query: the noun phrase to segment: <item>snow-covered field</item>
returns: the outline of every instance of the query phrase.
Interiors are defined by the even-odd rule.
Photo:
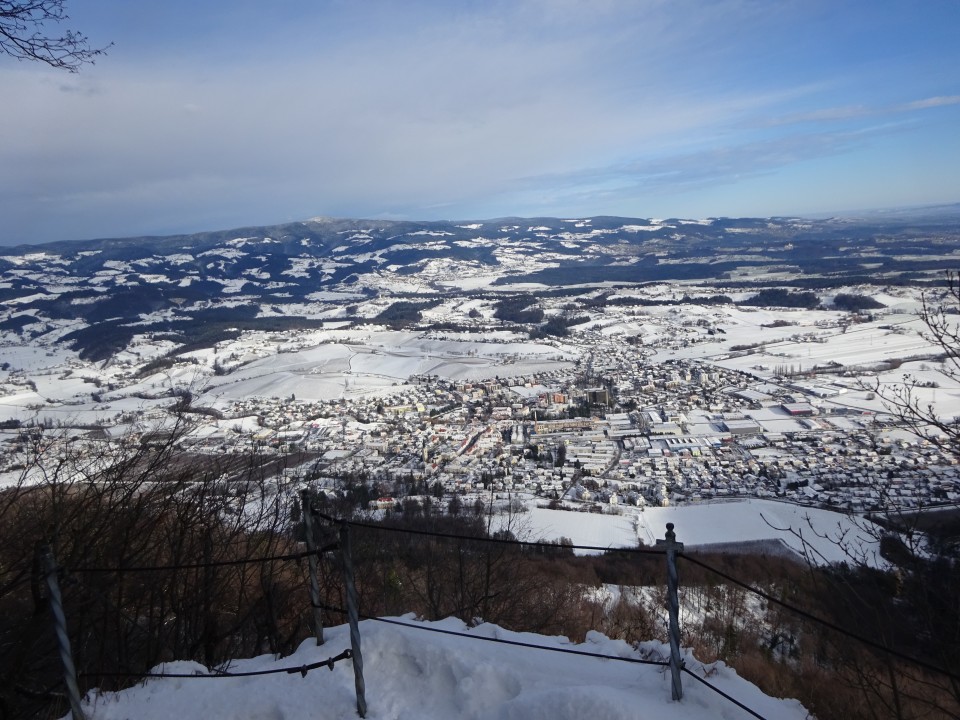
[[[323,334],[324,343],[300,350],[269,355],[249,362],[227,376],[210,379],[205,394],[221,403],[257,396],[285,397],[292,394],[302,400],[326,400],[367,395],[387,390],[415,375],[435,375],[446,378],[475,380],[523,375],[571,366],[576,357],[573,353],[548,345],[529,342],[486,342],[481,339],[432,339],[418,333],[369,330],[363,333],[336,331]],[[226,347],[220,351],[221,355],[231,351]]]
[[[806,552],[814,563],[832,563],[858,559],[876,565],[883,562],[879,557],[879,528],[866,520],[830,511],[767,500],[740,500],[668,507],[622,508],[623,514],[602,514],[553,510],[534,507],[527,513],[511,518],[531,538],[555,540],[566,536],[576,545],[610,548],[636,546],[638,540],[649,546],[664,537],[666,523],[673,523],[678,541],[684,543],[688,550],[708,549],[711,544],[780,541],[800,556]]]
[[[880,383],[902,383],[904,369],[932,387],[919,390],[923,404],[930,402],[945,416],[960,415],[960,388],[938,370],[935,347],[921,336],[919,289],[847,288],[876,297],[889,307],[873,320],[843,327],[850,315],[839,311],[686,304],[682,306],[616,307],[585,311],[592,319],[571,329],[573,337],[548,344],[505,332],[435,334],[395,331],[372,325],[339,330],[330,325],[321,330],[297,332],[286,338],[263,332],[247,333],[216,348],[185,354],[199,364],[193,367],[176,366],[134,383],[122,379],[119,391],[105,396],[108,402],[135,394],[157,396],[175,386],[208,391],[204,400],[211,404],[252,397],[295,397],[310,400],[346,399],[379,394],[417,374],[431,374],[454,380],[478,380],[525,375],[568,367],[585,348],[578,335],[594,328],[606,336],[637,336],[645,345],[660,344],[650,363],[679,359],[699,360],[769,380],[778,366],[804,369],[836,363],[844,367],[868,367],[874,372],[882,361],[906,360],[902,370],[880,371]],[[171,350],[171,342],[137,335],[129,348],[104,364],[84,363],[47,333],[41,345],[25,343],[15,333],[2,333],[3,360],[35,382],[35,388],[11,387],[0,393],[0,419],[38,420],[37,410],[65,404],[84,414],[96,383],[116,382],[123,372]],[[723,288],[668,283],[618,292],[619,296],[665,299],[722,292]],[[361,311],[375,314],[389,305],[389,300],[364,300],[358,294],[326,292],[317,298],[333,304],[302,307],[305,315],[343,312],[342,304],[360,300]],[[823,376],[825,381],[846,387],[846,396],[824,401],[876,412],[884,410],[881,401],[858,388],[859,377]],[[451,299],[424,313],[437,322],[475,310],[486,318],[493,314],[489,301],[475,299]],[[214,360],[227,366],[229,374],[213,377]],[[731,293],[734,300],[750,293]],[[763,346],[734,351],[760,342]],[[709,336],[705,327],[717,329]]]
[[[474,639],[489,638],[618,657],[663,661],[669,656],[669,647],[659,642],[640,643],[637,647],[591,632],[580,646],[563,638],[511,632],[487,623],[470,629],[457,619],[421,623],[410,617],[392,619],[404,626],[363,620],[360,625],[368,717],[372,720],[482,720],[579,720],[586,717],[607,720],[739,720],[750,716],[710,688],[683,674],[684,699],[672,702],[670,674],[664,667],[573,655]],[[299,672],[253,677],[204,679],[151,679],[142,685],[116,693],[88,693],[82,707],[90,720],[255,720],[316,717],[351,720],[357,716],[352,662],[343,660],[331,669],[314,669],[303,678]],[[705,667],[685,650],[686,668],[764,717],[779,720],[804,720],[809,714],[796,700],[771,699],[720,662]],[[328,659],[351,647],[347,626],[327,628],[324,646],[317,647],[311,638],[287,659],[267,656],[233,662],[229,672],[251,672],[300,666]],[[158,667],[155,672],[209,675],[209,670],[194,662],[173,662]],[[439,634],[423,628],[463,633],[472,637]]]

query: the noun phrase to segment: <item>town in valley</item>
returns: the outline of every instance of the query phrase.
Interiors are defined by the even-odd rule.
[[[954,234],[944,224],[877,226],[835,221],[653,221],[588,219],[461,224],[396,224],[321,219],[255,236],[192,237],[126,245],[116,241],[32,248],[0,257],[5,304],[0,323],[4,362],[0,371],[0,472],[5,485],[40,481],[29,455],[42,443],[69,442],[72,448],[161,436],[177,423],[181,451],[221,461],[224,487],[237,480],[226,457],[255,455],[269,459],[279,493],[309,486],[334,502],[348,492],[355,509],[368,513],[535,511],[534,535],[576,535],[578,512],[629,520],[633,529],[600,536],[602,545],[653,541],[655,531],[641,521],[655,509],[711,505],[721,519],[733,500],[780,502],[829,518],[953,506],[960,498],[960,470],[949,447],[911,426],[895,404],[899,389],[952,421],[960,394],[949,360],[931,338],[924,317],[950,299],[946,275],[957,258]],[[708,543],[747,541],[722,523]]]

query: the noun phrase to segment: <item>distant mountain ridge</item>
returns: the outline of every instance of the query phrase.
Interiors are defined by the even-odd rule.
[[[181,235],[63,242],[0,249],[0,332],[72,345],[89,359],[105,358],[139,332],[154,332],[193,342],[212,342],[222,331],[258,327],[284,328],[302,321],[304,304],[325,302],[330,293],[360,297],[428,298],[459,293],[497,293],[534,287],[551,293],[582,285],[696,281],[732,287],[837,287],[853,283],[937,283],[960,262],[960,223],[940,214],[931,218],[901,217],[876,219],[716,218],[705,220],[656,220],[602,216],[590,218],[502,218],[479,221],[409,221],[320,218],[301,222]]]

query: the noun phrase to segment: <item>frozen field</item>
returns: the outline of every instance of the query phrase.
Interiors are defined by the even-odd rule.
[[[415,375],[434,375],[455,380],[480,380],[496,376],[511,377],[572,366],[576,358],[572,353],[549,345],[526,342],[486,342],[479,340],[436,340],[414,333],[375,331],[362,335],[343,333],[336,341],[297,351],[271,355],[252,361],[226,376],[211,378],[205,391],[206,396],[228,401],[256,396],[286,397],[292,394],[303,400],[325,400],[368,395],[389,389]]]
[[[743,500],[696,505],[665,507],[623,508],[623,515],[585,513],[534,508],[519,517],[520,527],[532,538],[551,540],[567,537],[576,545],[604,547],[634,547],[640,541],[649,546],[664,537],[666,523],[674,522],[677,539],[689,548],[714,544],[780,540],[801,556],[806,549],[814,563],[844,562],[854,557],[876,565],[879,561],[878,528],[866,521],[838,513],[767,500]]]

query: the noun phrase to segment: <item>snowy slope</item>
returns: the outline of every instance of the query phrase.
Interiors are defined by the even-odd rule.
[[[672,702],[669,672],[662,667],[558,653],[428,632],[424,627],[467,633],[473,636],[511,640],[551,648],[573,649],[610,656],[662,660],[670,654],[667,646],[656,642],[644,643],[636,648],[591,632],[583,645],[574,645],[565,638],[513,633],[488,623],[469,630],[457,619],[424,624],[405,616],[411,628],[368,620],[360,623],[369,719],[437,720],[466,719],[570,720],[588,717],[597,720],[654,720],[737,719],[751,717],[724,697],[685,674],[683,701]],[[250,720],[306,718],[350,719],[357,717],[352,664],[348,661],[337,663],[331,672],[324,668],[311,671],[303,678],[299,673],[225,679],[156,679],[119,693],[88,694],[83,707],[91,720],[169,720]],[[809,715],[797,701],[770,698],[721,663],[704,666],[687,653],[685,666],[765,718],[801,720]],[[305,641],[293,656],[277,660],[269,656],[235,662],[229,671],[244,672],[293,667],[324,660],[349,648],[349,634],[346,625],[326,630],[326,644],[317,648],[313,640]],[[193,662],[177,662],[158,667],[156,672],[207,674],[206,669]]]

